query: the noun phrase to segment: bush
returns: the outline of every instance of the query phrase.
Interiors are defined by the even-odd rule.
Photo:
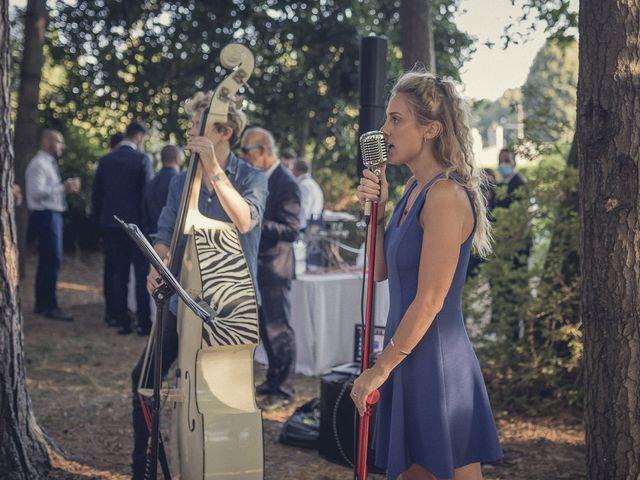
[[[80,177],[82,185],[79,194],[71,194],[66,197],[68,209],[65,213],[64,230],[64,242],[66,251],[94,251],[99,247],[98,228],[91,215],[91,193],[93,180],[98,158],[106,153],[97,143],[95,138],[88,138],[82,130],[72,125],[61,129],[65,138],[66,147],[60,162],[60,171],[63,179],[74,176]]]
[[[580,368],[582,355],[581,326],[579,314],[579,274],[578,261],[579,219],[577,209],[578,172],[561,161],[546,160],[527,172],[528,183],[519,191],[522,198],[513,202],[508,209],[494,209],[494,253],[480,267],[477,275],[471,278],[465,290],[465,310],[469,318],[478,319],[469,327],[472,332],[481,318],[488,319],[473,338],[484,370],[486,382],[494,400],[500,407],[533,413],[540,412],[552,405],[580,405],[582,398],[580,382]],[[532,240],[532,248],[527,256],[527,246]]]

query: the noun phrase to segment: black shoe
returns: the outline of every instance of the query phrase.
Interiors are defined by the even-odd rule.
[[[271,386],[268,382],[269,381],[264,381],[264,382],[257,386],[256,389],[256,394],[259,395],[269,395],[276,394],[279,392]]]
[[[127,335],[133,333],[133,331],[130,326],[122,326],[117,332],[117,334],[122,335]]]
[[[151,326],[138,326],[136,329],[136,333],[141,336],[145,336],[149,335],[151,330]]]
[[[109,315],[105,314],[104,319],[105,322],[108,327],[115,327],[120,326],[120,322],[119,322],[114,318]]]
[[[46,311],[45,310],[44,308],[39,306],[35,306],[33,310],[33,313],[38,314],[42,314]]]
[[[261,410],[268,411],[272,411],[278,409],[284,408],[288,408],[293,403],[293,398],[285,395],[279,394],[271,394],[264,398],[264,399],[257,402],[258,406]]]
[[[48,310],[44,311],[43,314],[46,318],[57,320],[66,321],[73,321],[73,316],[65,312],[58,307]]]

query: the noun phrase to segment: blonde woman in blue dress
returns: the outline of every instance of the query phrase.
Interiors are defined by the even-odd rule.
[[[393,88],[382,131],[389,145],[389,165],[406,165],[413,175],[389,222],[385,226],[385,208],[388,198],[388,186],[384,170],[380,179],[365,169],[357,190],[359,201],[379,200],[377,224],[378,240],[375,255],[375,281],[389,279],[390,307],[385,336],[385,348],[375,364],[356,379],[352,391],[352,398],[361,415],[365,410],[365,398],[378,388],[381,392],[374,432],[375,464],[386,469],[389,480],[445,479],[482,480],[481,463],[500,460],[502,453],[481,370],[465,328],[461,307],[461,296],[472,246],[483,256],[490,252],[490,225],[487,219],[485,201],[481,191],[482,173],[474,164],[466,105],[453,84],[425,72],[414,71],[404,74]]]

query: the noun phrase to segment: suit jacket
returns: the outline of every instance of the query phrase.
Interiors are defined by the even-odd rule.
[[[507,192],[505,197],[496,201],[496,206],[503,208],[509,208],[512,202],[520,197],[518,194],[517,190],[521,187],[526,184],[526,180],[524,178],[520,173],[516,172],[509,180],[506,185],[507,187]]]
[[[162,210],[166,203],[169,189],[169,185],[173,177],[179,173],[176,169],[168,167],[163,167],[148,185],[144,196],[142,217],[142,230],[147,235],[151,235],[156,233],[158,220]]]
[[[144,193],[147,185],[153,177],[153,171],[150,158],[145,154],[125,144],[120,146],[100,159],[93,184],[92,197],[93,212],[100,228],[112,228],[118,226],[113,218],[114,214],[127,223],[141,224]]]
[[[268,183],[269,194],[267,198],[262,227],[258,259],[258,280],[268,281],[279,280],[289,281],[294,278],[295,264],[293,249],[293,242],[298,238],[300,225],[301,197],[299,188],[295,179],[289,170],[280,164],[273,172],[269,178]]]

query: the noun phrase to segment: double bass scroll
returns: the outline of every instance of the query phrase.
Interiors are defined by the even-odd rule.
[[[221,63],[225,68],[234,69],[217,87],[214,92],[209,106],[202,115],[205,120],[201,122],[200,135],[208,135],[217,123],[222,124],[227,123],[230,103],[241,104],[243,99],[235,95],[244,86],[248,87],[247,83],[255,65],[253,55],[247,47],[239,44],[229,44],[223,48],[220,54]],[[194,153],[190,160],[177,218],[176,227],[173,234],[169,254],[169,268],[175,276],[181,265],[176,255],[179,244],[183,237],[189,233],[189,228],[187,218],[190,213],[197,212],[198,197],[202,179],[202,172],[198,155]]]

